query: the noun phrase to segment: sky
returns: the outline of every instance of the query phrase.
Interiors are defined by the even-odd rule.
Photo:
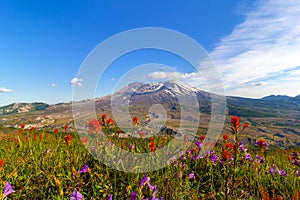
[[[273,94],[295,96],[300,94],[300,21],[300,1],[264,0],[258,1],[242,0],[238,1],[210,0],[171,1],[147,0],[118,1],[120,0],[86,1],[30,0],[26,1],[10,0],[2,0],[0,6],[0,106],[16,102],[43,102],[51,104],[72,101],[73,90],[84,85],[86,80],[78,76],[79,69],[96,46],[115,35],[128,30],[146,27],[159,27],[173,30],[186,35],[201,45],[217,69],[221,79],[226,95],[259,98]],[[144,49],[123,55],[113,62],[99,78],[99,83],[95,92],[95,96],[103,96],[112,92],[123,79],[130,77],[135,77],[137,81],[143,80],[147,82],[161,81],[166,78],[185,79],[193,86],[201,88],[201,77],[187,61],[180,57],[169,52],[152,49]],[[135,73],[137,67],[142,76]]]

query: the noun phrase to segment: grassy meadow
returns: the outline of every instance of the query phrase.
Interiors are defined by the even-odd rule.
[[[73,200],[110,199],[201,199],[300,199],[299,191],[300,185],[300,149],[280,149],[268,145],[267,141],[258,138],[255,146],[249,146],[239,141],[239,133],[246,133],[251,127],[241,123],[238,117],[232,116],[230,123],[231,131],[221,135],[213,150],[207,151],[206,147],[210,144],[206,140],[205,135],[200,136],[197,141],[189,142],[187,136],[180,140],[173,137],[158,134],[150,137],[145,133],[139,133],[139,138],[134,137],[122,138],[117,136],[123,132],[115,126],[112,119],[107,119],[104,115],[99,119],[91,120],[87,125],[90,131],[86,137],[79,137],[68,125],[52,130],[45,129],[37,130],[33,127],[29,129],[24,129],[25,124],[20,124],[20,128],[13,130],[9,133],[0,135],[1,144],[0,149],[0,199],[69,199]],[[115,160],[120,165],[120,169],[113,169],[103,164],[93,156],[93,151],[101,151],[114,162],[115,155],[109,153],[111,149],[118,147],[126,151],[134,153],[150,153],[155,156],[158,152],[167,154],[184,145],[188,148],[174,156],[170,156],[167,166],[156,171],[151,171],[151,166],[157,164],[155,160],[148,165],[150,173],[126,173],[121,169],[131,160]],[[133,118],[133,123],[138,127],[138,118]],[[103,133],[108,134],[108,139],[103,139]],[[164,147],[172,141],[174,142],[165,149]],[[91,137],[99,139],[91,141]]]

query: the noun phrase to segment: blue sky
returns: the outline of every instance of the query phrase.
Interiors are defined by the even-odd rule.
[[[83,61],[98,44],[116,34],[130,29],[146,27],[161,27],[171,29],[182,33],[192,38],[204,47],[215,64],[221,76],[226,94],[231,95],[259,98],[271,94],[281,94],[293,96],[300,94],[300,59],[300,23],[296,20],[300,18],[300,2],[294,1],[269,0],[261,1],[226,1],[222,0],[190,1],[91,1],[45,1],[34,0],[30,1],[5,0],[0,2],[0,65],[1,69],[0,86],[0,105],[4,105],[14,102],[29,102],[40,101],[52,104],[71,101],[73,88],[78,87],[81,80],[77,73]],[[190,71],[187,63],[173,55],[163,52],[146,50],[126,55],[114,62],[100,82],[104,83],[97,89],[96,96],[100,96],[110,93],[119,78],[135,66],[148,63],[160,63],[172,67],[193,81],[197,78]],[[174,73],[156,71],[158,76],[168,74],[171,78]],[[69,84],[73,80],[74,85]]]

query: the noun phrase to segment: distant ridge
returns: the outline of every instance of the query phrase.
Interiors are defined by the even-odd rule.
[[[0,107],[0,115],[5,115],[19,113],[23,113],[33,111],[45,110],[49,105],[45,103],[39,102],[35,102],[33,103],[13,103],[6,106]]]

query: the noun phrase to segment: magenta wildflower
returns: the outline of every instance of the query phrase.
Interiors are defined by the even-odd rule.
[[[212,162],[217,162],[218,160],[218,156],[216,155],[212,155],[210,158]]]
[[[131,200],[137,200],[137,192],[135,190],[132,194],[131,192],[130,199]]]
[[[79,171],[80,174],[83,173],[89,172],[90,170],[89,166],[85,163],[84,165]]]
[[[195,144],[200,148],[202,147],[202,143],[199,141],[198,140]]]
[[[189,179],[195,179],[196,178],[194,174],[194,172],[193,172],[189,174]]]
[[[256,155],[256,159],[257,158],[259,163],[264,163],[264,159],[258,155]]]
[[[276,174],[276,170],[274,168],[270,168],[269,171],[269,173],[273,175],[274,174]]]
[[[140,187],[142,187],[147,184],[148,185],[150,181],[150,177],[147,177],[145,173],[143,178],[140,182]]]
[[[296,159],[295,159],[290,163],[298,166],[299,166],[299,161]]]
[[[261,148],[264,147],[268,147],[268,144],[265,140],[261,139],[259,140],[258,140],[254,143],[257,145]]]
[[[280,169],[279,167],[278,169],[277,169],[279,174],[282,176],[287,176],[288,175],[285,171]]]
[[[251,158],[251,154],[250,153],[246,153],[246,160],[249,160],[250,162]]]
[[[75,187],[75,191],[71,194],[70,200],[83,200],[83,196],[80,192],[79,193]]]
[[[109,194],[107,200],[112,200],[113,198],[113,194]]]
[[[15,192],[12,187],[10,182],[7,182],[4,188],[3,192],[3,196],[5,197]]]
[[[300,177],[300,173],[298,169],[297,170],[296,168],[295,173],[298,177],[299,175]]]

